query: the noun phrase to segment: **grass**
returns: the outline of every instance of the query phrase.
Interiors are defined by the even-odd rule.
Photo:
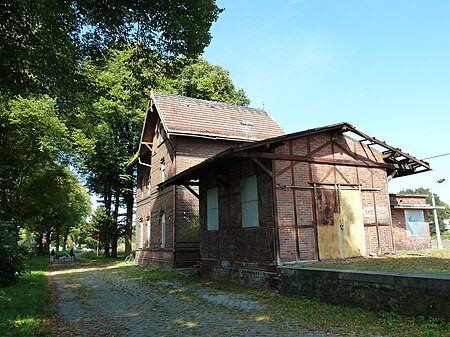
[[[244,294],[250,298],[266,305],[266,309],[250,312],[235,312],[242,319],[246,319],[270,321],[283,323],[282,326],[295,324],[308,331],[321,331],[338,336],[372,336],[376,335],[405,337],[414,336],[450,336],[450,322],[446,322],[440,319],[419,317],[406,317],[393,312],[383,312],[377,313],[357,308],[336,306],[312,300],[296,297],[282,296],[274,292],[252,289],[245,286],[229,282],[222,282],[198,277],[194,275],[186,276],[174,271],[157,269],[149,272],[143,268],[135,267],[133,268],[124,268],[123,272],[129,277],[141,279],[144,284],[150,284],[160,281],[176,281],[185,284],[196,284],[216,290],[224,291],[229,293]],[[222,310],[190,293],[184,295],[195,305],[195,301],[206,310]],[[229,312],[233,312],[233,309],[225,308]]]
[[[102,256],[102,254],[101,253],[98,257],[95,251],[85,251],[78,256],[81,257],[85,259],[101,261],[122,261],[125,259],[125,255],[124,252],[118,252],[118,256],[115,258],[106,258]]]
[[[439,319],[401,316],[394,312],[384,312],[376,313],[361,309],[336,306],[302,298],[281,296],[273,292],[252,289],[244,286],[229,282],[222,282],[201,278],[195,275],[186,276],[174,271],[159,269],[150,272],[142,268],[128,265],[120,269],[127,277],[140,278],[144,284],[151,285],[159,281],[176,281],[182,284],[191,284],[231,293],[244,294],[257,301],[266,304],[266,309],[250,312],[240,312],[235,313],[239,318],[280,322],[284,324],[296,324],[308,331],[321,331],[339,336],[356,335],[360,336],[385,335],[402,337],[411,336],[450,336],[450,323]],[[46,271],[49,263],[48,258],[32,258],[27,265],[31,272],[23,276],[14,285],[0,289],[0,336],[35,336],[50,337],[49,317],[54,313]],[[413,256],[406,252],[399,253],[391,259],[367,259],[341,263],[334,263],[336,267],[340,265],[348,269],[350,265],[365,269],[395,271],[403,270],[410,272],[439,270],[442,266],[438,260],[444,261],[446,270],[450,257],[450,248],[439,251],[416,252]],[[83,258],[96,260],[96,263],[123,264],[124,255],[115,259],[97,258],[96,253],[82,253]],[[222,310],[187,291],[184,295],[193,303],[212,310]],[[235,311],[227,308],[231,313]],[[402,266],[399,270],[398,265]]]
[[[450,271],[449,267],[450,261],[450,248],[439,250],[432,250],[408,252],[404,251],[397,252],[395,255],[379,258],[357,258],[342,260],[318,262],[314,263],[299,263],[295,266],[302,267],[310,267],[355,270],[364,270],[390,272],[395,272],[404,274],[408,273],[431,274],[450,275]]]
[[[27,270],[30,272],[20,277],[18,281],[11,286],[0,288],[0,336],[50,336],[51,330],[47,322],[53,310],[48,280],[45,274],[49,261],[48,257],[41,257],[37,258],[33,258],[27,261]]]

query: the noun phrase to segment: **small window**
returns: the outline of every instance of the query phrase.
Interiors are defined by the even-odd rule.
[[[166,244],[166,224],[165,215],[166,214],[162,213],[161,218],[161,248],[164,248]]]
[[[253,175],[245,178],[241,180],[241,198],[242,220],[242,227],[255,227],[259,226],[258,198],[257,183],[257,176]]]
[[[219,228],[219,223],[218,202],[218,188],[207,189],[207,229],[210,230],[218,230]]]
[[[406,230],[407,236],[426,236],[427,232],[426,231],[426,225],[424,217],[424,212],[421,210],[405,210]]]
[[[141,217],[139,224],[140,230],[139,234],[140,232],[139,248],[142,249],[143,245],[143,221]]]

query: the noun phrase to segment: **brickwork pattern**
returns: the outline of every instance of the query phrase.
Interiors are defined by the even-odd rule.
[[[316,213],[314,191],[310,182],[316,182],[318,188],[333,187],[334,183],[355,188],[361,187],[361,197],[366,239],[366,252],[384,253],[393,251],[390,210],[385,169],[376,165],[384,162],[381,154],[353,139],[342,135],[332,135],[325,132],[311,136],[291,140],[274,151],[278,154],[301,156],[308,156],[312,162],[304,162],[284,160],[276,160],[274,164],[275,169],[277,209],[280,243],[280,253],[282,261],[311,260],[317,259],[317,244],[316,233],[314,229]],[[344,160],[355,165],[340,165],[337,160]],[[327,160],[331,163],[324,163],[314,162],[314,159]],[[371,163],[371,167],[364,167],[361,162]]]
[[[402,314],[440,317],[449,320],[450,316],[450,277],[439,275],[413,275],[393,273],[387,273],[364,271],[343,271],[331,269],[280,267],[278,273],[280,280],[280,290],[281,294],[298,295],[334,304],[360,307],[375,310],[397,311]]]

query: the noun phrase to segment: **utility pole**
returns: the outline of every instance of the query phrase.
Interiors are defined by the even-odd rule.
[[[435,224],[436,236],[437,244],[437,248],[438,250],[442,249],[442,243],[440,233],[439,223],[437,213],[435,201],[435,197],[433,192],[431,191],[432,202],[434,219]],[[435,182],[439,184],[441,183],[445,181],[446,180],[442,178]]]

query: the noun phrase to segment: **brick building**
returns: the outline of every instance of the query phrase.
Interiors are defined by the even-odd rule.
[[[263,110],[152,92],[141,136],[138,158],[134,162],[138,167],[138,178],[136,220],[136,255],[138,263],[166,267],[179,267],[198,263],[199,253],[198,207],[197,188],[194,183],[187,186],[172,186],[162,190],[158,190],[158,184],[225,149],[238,145],[284,134],[282,128]]]
[[[432,248],[431,245],[430,230],[428,216],[428,211],[432,210],[435,208],[426,202],[427,195],[397,194],[390,194],[390,199],[392,219],[394,244],[395,250],[413,250],[428,249]],[[436,206],[437,209],[445,207],[440,206]]]
[[[365,255],[371,253],[380,255],[394,251],[393,231],[388,190],[388,181],[393,178],[430,170],[428,164],[361,132],[346,122],[241,145],[224,151],[160,184],[163,191],[173,185],[200,185],[200,270],[202,274],[210,277],[235,279],[258,283],[265,282],[273,276],[277,266],[298,261],[334,259]]]

